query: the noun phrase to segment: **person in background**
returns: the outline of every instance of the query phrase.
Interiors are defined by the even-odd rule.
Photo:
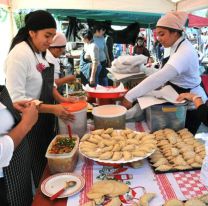
[[[106,45],[104,35],[106,30],[104,26],[99,24],[97,25],[95,25],[93,29],[93,38],[94,42],[97,46],[99,50],[99,60],[101,64],[102,68],[99,75],[99,84],[104,86],[108,86],[108,79],[107,74],[108,72],[106,68],[107,66],[109,67],[111,66],[110,57],[109,59],[108,49]]]
[[[136,44],[133,49],[133,55],[139,55],[141,54],[145,56],[150,57],[150,53],[146,47],[145,48],[144,42],[144,38],[142,37],[138,37],[136,41]]]
[[[31,167],[28,142],[27,141],[26,135],[31,129],[36,122],[38,118],[38,112],[35,103],[26,101],[20,101],[13,104],[5,86],[1,85],[0,88],[0,149],[0,206],[26,206],[31,205],[32,201]]]
[[[114,59],[113,50],[113,46],[114,42],[113,44],[113,38],[109,35],[106,34],[105,36],[105,40],[108,51],[110,61],[111,63]]]
[[[165,16],[161,17],[157,23],[156,29],[157,37],[158,41],[166,48],[170,47],[170,56],[163,59],[162,68],[148,77],[135,87],[127,92],[123,101],[123,105],[127,108],[131,108],[133,103],[137,98],[146,94],[146,93],[158,88],[166,84],[170,85],[179,93],[190,92],[190,91],[202,97],[204,103],[207,99],[206,93],[200,85],[201,81],[199,70],[199,63],[197,54],[194,48],[190,42],[183,37],[183,28],[186,22],[187,18],[187,13],[183,12],[169,12]],[[188,110],[187,113],[185,127],[189,129],[194,135],[199,127],[201,122],[197,117],[196,110]]]
[[[64,54],[65,54],[65,50],[67,41],[65,35],[59,32],[57,32],[53,39],[53,41],[51,45],[49,47],[46,54],[46,60],[47,58],[49,62],[50,61],[54,62],[54,67],[55,65],[54,72],[55,72],[54,74],[55,82],[58,87],[63,84],[71,82],[77,79],[76,78],[74,75],[69,75],[65,77],[61,78],[60,77],[60,62],[59,57]]]
[[[87,85],[85,84],[90,84],[91,86],[95,86],[98,84],[99,80],[99,76],[101,69],[101,65],[99,59],[99,50],[96,44],[94,43],[93,36],[92,32],[90,30],[86,30],[81,33],[81,37],[84,43],[84,48],[82,53],[80,57],[80,75],[82,84]]]
[[[164,49],[161,43],[157,40],[156,41],[154,47],[156,55],[156,60],[160,63],[161,63],[164,55]]]
[[[182,93],[178,96],[177,101],[188,100],[193,102],[195,106],[197,114],[198,119],[208,127],[208,107],[207,103],[208,102],[204,103],[201,97],[195,94],[191,93]]]
[[[58,88],[64,84],[72,82],[76,80],[76,79],[75,75],[70,75],[60,78],[60,61],[59,57],[63,54],[65,53],[66,41],[67,43],[66,38],[64,34],[57,32],[53,39],[53,41],[49,48],[47,49],[46,56],[47,61],[48,61],[54,64],[54,76],[55,82]],[[72,97],[68,98],[64,98],[62,95],[61,96],[57,90],[52,91],[55,93],[57,103],[58,102],[74,102],[74,100]]]
[[[67,120],[73,120],[73,115],[68,112],[68,110],[61,105],[54,105],[54,99],[53,92],[56,88],[54,81],[54,65],[47,61],[45,57],[46,51],[51,44],[56,33],[56,22],[49,12],[41,10],[36,10],[38,11],[31,12],[25,16],[25,26],[18,31],[17,35],[13,39],[9,53],[5,63],[6,81],[6,85],[12,100],[13,101],[33,99],[39,100],[43,103],[38,106],[39,116],[38,121],[29,133],[28,138],[31,156],[32,170],[33,178],[36,188],[38,185],[46,164],[45,152],[49,144],[56,134],[55,125],[55,116]]]

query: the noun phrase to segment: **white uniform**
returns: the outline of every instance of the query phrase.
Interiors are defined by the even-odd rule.
[[[55,58],[51,52],[49,51],[51,50],[47,50],[46,53],[46,60],[51,63],[54,64],[54,79],[59,79],[60,69],[60,62],[59,58]]]
[[[0,124],[0,178],[3,177],[3,168],[9,165],[9,163],[12,158],[12,157],[14,150],[14,143],[12,139],[8,135],[4,135],[11,129],[14,124],[14,120],[11,114],[7,109],[1,102],[0,104],[0,122],[5,124]]]
[[[99,64],[99,49],[95,43],[93,42],[89,43],[84,44],[84,49],[85,53],[84,58],[89,60],[93,62],[91,63]]]
[[[195,50],[191,44],[188,40],[183,41],[176,52],[175,51],[178,45],[183,39],[181,36],[174,44],[171,48],[170,57],[168,61],[164,67],[157,72],[153,74],[147,78],[138,85],[129,91],[124,97],[132,103],[138,97],[142,96],[148,92],[152,90],[156,89],[161,86],[165,83],[169,81],[174,84],[178,86],[186,89],[190,88],[191,92],[201,96],[204,102],[208,99],[203,89],[200,85],[201,80],[199,72],[199,62],[197,54]]]
[[[6,86],[9,92],[12,101],[16,101],[31,98],[35,99],[39,99],[41,91],[42,85],[42,78],[41,73],[37,70],[36,65],[40,63],[41,63],[47,67],[49,66],[48,62],[43,58],[41,53],[35,53],[35,55],[29,46],[26,42],[22,42],[18,44],[10,51],[5,63],[6,81]]]

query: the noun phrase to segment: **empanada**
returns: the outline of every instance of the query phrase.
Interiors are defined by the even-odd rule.
[[[106,146],[115,146],[113,145],[117,142],[114,140],[104,139],[103,142]]]
[[[194,198],[193,199],[187,200],[185,204],[183,205],[186,206],[205,206],[207,205],[200,200],[195,198]]]
[[[125,161],[133,159],[132,158],[132,154],[128,151],[123,151],[123,156]]]
[[[101,153],[105,153],[106,152],[114,150],[113,149],[113,145],[110,146],[106,147],[105,147],[101,149]]]
[[[92,134],[87,133],[89,134],[86,134],[82,137],[80,141],[82,142],[87,140],[91,135]]]
[[[165,206],[183,206],[183,202],[179,201],[181,200],[175,199],[171,199],[167,201],[164,205]]]
[[[127,138],[129,139],[133,139],[136,135],[136,133],[132,132],[134,133],[131,133],[127,134]]]
[[[201,197],[199,197],[200,200],[206,204],[208,204],[208,194],[204,194],[206,195],[202,195]]]
[[[195,162],[190,165],[194,168],[199,168],[203,165],[202,164]]]
[[[91,137],[88,138],[87,141],[95,144],[98,144],[100,140],[91,136]]]
[[[106,134],[110,134],[114,131],[113,128],[109,128],[105,130],[104,133]]]
[[[135,149],[135,145],[131,144],[132,145],[127,145],[122,148],[122,151],[133,151]]]
[[[193,168],[189,165],[176,165],[178,166],[174,166],[173,169],[182,170],[190,169]]]
[[[98,158],[100,156],[100,152],[96,151],[86,151],[85,154],[90,157],[93,158]]]
[[[108,134],[101,134],[101,138],[102,137],[105,139],[111,139],[112,137]]]
[[[115,161],[120,160],[122,157],[122,152],[114,152],[113,155],[112,160]]]
[[[154,193],[145,193],[145,194],[141,196],[140,201],[140,206],[149,206],[149,202],[157,195]]]
[[[104,160],[106,160],[111,159],[111,158],[113,154],[113,152],[112,151],[108,151],[104,153],[102,153],[99,157],[99,159]]]
[[[172,166],[170,165],[161,165],[154,170],[156,171],[168,171],[172,169]]]
[[[136,139],[128,139],[126,140],[127,144],[133,144],[138,145],[139,143],[140,142]]]
[[[167,159],[164,158],[160,158],[157,162],[152,165],[155,167],[159,167],[160,165],[164,165],[168,163]]]
[[[121,149],[121,148],[120,144],[115,144],[112,150],[114,152],[120,151]]]
[[[119,197],[114,197],[106,204],[104,205],[107,206],[120,206],[121,204],[121,199],[120,201]]]
[[[91,132],[93,134],[102,135],[100,134],[104,133],[104,129],[98,129]]]
[[[132,151],[132,155],[135,157],[143,157],[147,154],[145,152],[137,150],[133,150],[135,151]]]

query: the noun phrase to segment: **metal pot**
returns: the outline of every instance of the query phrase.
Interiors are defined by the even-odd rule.
[[[109,128],[120,129],[125,129],[125,119],[126,111],[127,111],[125,107],[118,105],[101,105],[103,106],[94,107],[92,111],[93,116],[94,120],[95,129],[101,129],[101,128],[105,129]]]

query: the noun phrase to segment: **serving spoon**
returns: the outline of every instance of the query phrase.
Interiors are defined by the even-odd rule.
[[[67,181],[65,186],[50,197],[50,200],[53,200],[60,196],[65,190],[71,187],[73,187],[78,183],[76,181],[70,180],[71,181]]]

